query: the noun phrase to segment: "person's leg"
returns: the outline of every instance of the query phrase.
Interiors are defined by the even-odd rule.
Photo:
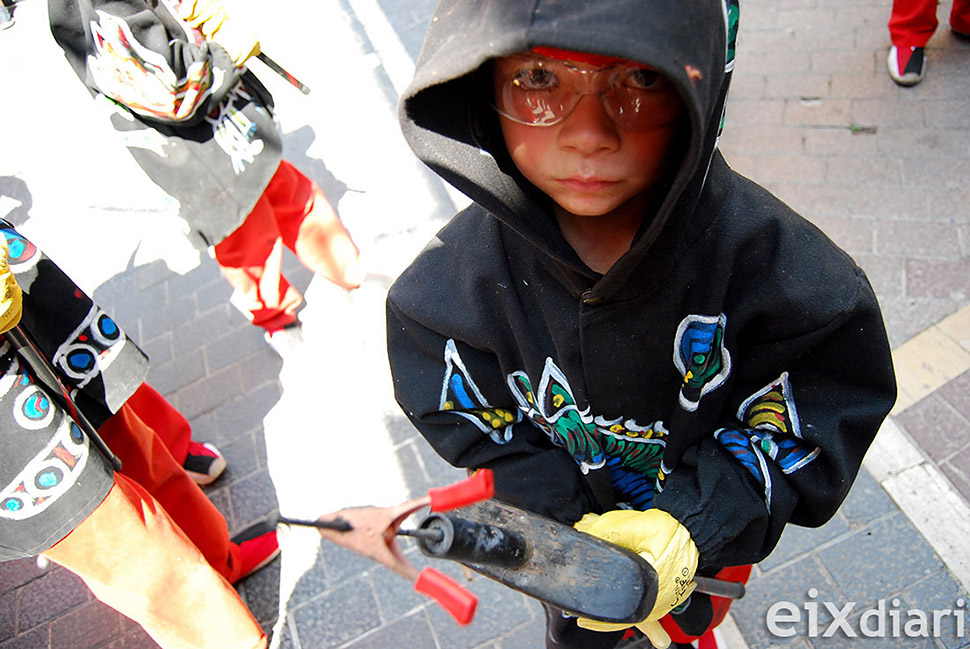
[[[279,169],[270,184],[242,225],[214,248],[215,257],[225,278],[235,290],[233,301],[241,308],[249,312],[253,324],[271,332],[278,330],[295,322],[297,309],[302,303],[302,296],[283,276],[281,271],[282,255],[282,243],[271,203],[267,195],[280,173]]]
[[[937,12],[938,0],[894,0],[892,12],[888,25],[892,44],[900,48],[907,47],[924,47],[933,35],[938,25]]]
[[[141,487],[121,474],[116,474],[114,486],[100,506],[66,537],[45,552],[45,556],[79,576],[98,599],[140,624],[163,649],[263,649],[267,643],[266,636],[232,586],[212,568],[195,546],[155,500]]]
[[[294,252],[303,264],[315,273],[344,288],[351,289],[360,286],[364,278],[359,263],[359,252],[348,232],[320,187],[289,163],[282,160],[279,170],[264,195],[269,198],[283,243]]]
[[[965,37],[970,37],[970,0],[954,0],[951,10],[949,22],[952,30],[958,35]]]
[[[128,400],[126,404],[134,409],[140,419],[158,435],[177,463],[185,469],[194,482],[201,485],[207,485],[214,481],[226,467],[225,459],[214,445],[195,442],[191,439],[191,426],[184,416],[153,388],[147,384],[142,384]]]
[[[161,436],[141,419],[133,406],[126,402],[98,431],[107,446],[118,456],[122,463],[121,473],[137,483],[154,497],[188,536],[218,573],[233,583],[241,577],[242,560],[239,546],[231,542],[226,522],[223,516],[168,450]]]
[[[935,31],[938,24],[936,13],[938,4],[937,0],[894,0],[892,14],[888,25],[892,44],[887,59],[888,72],[893,81],[901,86],[912,86],[917,84],[924,78],[926,71],[926,60],[924,48]]]

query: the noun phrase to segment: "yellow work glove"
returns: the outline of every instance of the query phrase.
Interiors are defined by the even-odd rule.
[[[14,276],[9,267],[8,259],[9,253],[6,238],[0,235],[0,333],[8,331],[19,323],[22,312],[22,292]]]
[[[260,43],[251,31],[240,24],[238,20],[231,19],[227,10],[220,0],[183,0],[179,7],[180,17],[192,26],[198,28],[207,39],[216,43],[223,47],[237,66],[241,66],[251,57],[260,53]]]
[[[693,581],[699,554],[687,529],[668,513],[658,509],[651,509],[646,511],[614,510],[601,515],[587,514],[575,525],[576,529],[636,552],[654,568],[658,575],[659,589],[654,607],[645,620],[633,625],[640,629],[657,649],[666,649],[671,643],[669,636],[659,623],[660,619],[686,600],[696,585]],[[613,631],[628,628],[629,624],[606,623],[580,617],[577,622],[580,627],[598,631]]]

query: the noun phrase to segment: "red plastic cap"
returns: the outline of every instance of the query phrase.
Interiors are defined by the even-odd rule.
[[[415,583],[415,590],[433,598],[454,617],[457,622],[463,626],[468,624],[473,620],[477,604],[477,598],[470,592],[450,578],[432,568],[425,568],[420,573]]]
[[[431,500],[430,507],[432,511],[446,511],[492,498],[495,492],[494,481],[494,475],[490,469],[481,469],[468,478],[449,486],[431,489],[428,493]]]

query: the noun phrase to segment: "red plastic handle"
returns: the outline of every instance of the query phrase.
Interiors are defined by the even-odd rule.
[[[491,469],[481,469],[468,478],[449,486],[430,489],[428,493],[431,501],[430,507],[431,511],[447,511],[494,497],[494,477]]]
[[[470,623],[474,616],[477,605],[477,598],[469,591],[450,578],[432,568],[423,568],[415,582],[415,590],[433,598],[454,617],[459,624],[464,626]]]

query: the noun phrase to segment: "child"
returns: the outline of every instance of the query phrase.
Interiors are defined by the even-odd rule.
[[[259,52],[259,42],[227,13],[220,0],[48,0],[51,31],[70,64],[91,93],[109,108],[112,126],[120,132],[133,157],[155,183],[179,202],[179,214],[190,225],[192,241],[200,247],[210,246],[225,278],[234,287],[233,301],[264,333],[269,344],[283,356],[302,340],[297,312],[304,298],[281,273],[282,247],[287,246],[307,268],[344,288],[353,290],[364,281],[356,246],[319,186],[281,157],[281,134],[273,114],[273,97],[243,64]]]
[[[787,523],[820,526],[834,514],[851,486],[867,448],[896,398],[890,350],[875,295],[862,271],[822,233],[757,185],[731,171],[716,146],[731,65],[729,26],[736,26],[736,9],[721,0],[607,1],[448,0],[433,17],[413,80],[401,103],[402,128],[418,157],[475,201],[450,222],[393,285],[388,296],[388,348],[398,403],[439,454],[455,466],[494,470],[498,498],[637,550],[657,569],[662,590],[656,607],[640,627],[657,647],[701,637],[724,617],[726,604],[690,591],[693,575],[742,574],[770,553]],[[548,610],[547,647],[614,647],[625,634]]]

